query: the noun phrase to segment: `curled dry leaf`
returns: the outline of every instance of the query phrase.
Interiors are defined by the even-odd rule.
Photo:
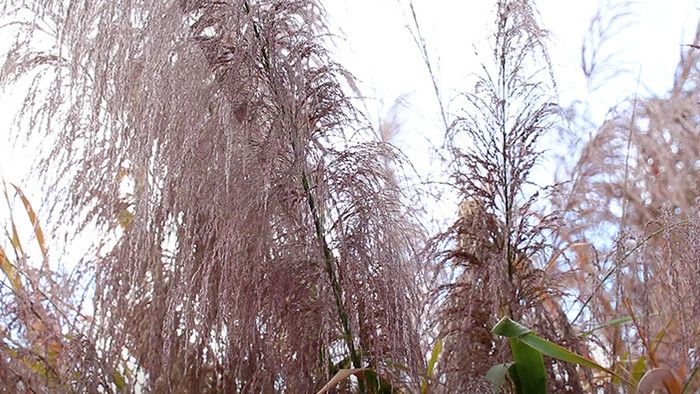
[[[648,394],[658,389],[665,389],[670,394],[680,394],[682,389],[682,384],[680,379],[674,371],[668,368],[655,368],[644,374],[637,387],[637,394]]]
[[[359,377],[363,376],[364,372],[368,368],[356,368],[354,369],[343,369],[339,370],[333,378],[320,390],[319,390],[317,394],[322,394],[334,387],[339,383],[346,379],[351,375],[355,375]]]

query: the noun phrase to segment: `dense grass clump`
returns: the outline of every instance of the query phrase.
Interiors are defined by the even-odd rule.
[[[20,186],[3,182],[5,235],[0,242],[0,387],[6,391],[109,392],[592,392],[691,392],[698,389],[700,248],[698,176],[700,172],[698,40],[685,48],[672,90],[664,98],[636,96],[614,107],[603,125],[592,127],[561,166],[562,181],[545,188],[535,182],[535,172],[546,157],[544,139],[564,126],[564,113],[575,113],[557,103],[556,84],[547,49],[548,37],[531,0],[496,0],[489,52],[471,90],[455,93],[449,109],[413,2],[405,2],[410,28],[432,82],[446,138],[439,152],[445,182],[432,182],[428,188],[459,201],[449,224],[431,222],[430,194],[411,181],[411,162],[390,142],[401,113],[374,131],[360,105],[362,95],[353,76],[329,55],[326,18],[320,0],[295,0],[26,2],[6,0],[2,17],[15,37],[0,75],[2,87],[20,92],[22,104],[10,134],[16,143],[39,140],[35,170],[26,182],[42,182],[41,197],[50,202],[37,213]],[[79,262],[62,261],[57,249],[88,238],[95,245]],[[585,47],[583,71],[591,79],[601,67]]]

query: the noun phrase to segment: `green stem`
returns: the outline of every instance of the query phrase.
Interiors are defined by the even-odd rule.
[[[350,327],[348,315],[343,303],[343,298],[342,289],[333,267],[333,257],[332,252],[325,237],[319,213],[309,183],[306,171],[302,170],[302,183],[314,224],[317,239],[321,244],[325,261],[325,266],[332,288],[336,304],[338,315],[342,325],[345,341],[348,348],[353,366],[358,369],[362,367],[360,358],[355,348],[352,332]],[[358,379],[358,384],[360,392],[365,392],[365,388],[363,379]],[[296,156],[296,145],[292,143],[293,150]]]
[[[323,249],[326,270],[333,290],[339,317],[343,326],[346,342],[350,352],[350,357],[355,368],[361,368],[361,362],[359,356],[356,351],[349,323],[349,319],[342,300],[342,290],[333,268],[333,259],[332,252],[325,238],[322,225],[314,197],[311,192],[306,172],[302,170],[302,182],[315,227],[316,236]]]
[[[329,278],[334,295],[337,311],[343,330],[345,341],[349,351],[351,360],[354,368],[362,368],[361,360],[356,350],[347,312],[344,306],[342,289],[333,267],[333,255],[324,234],[323,227],[317,205],[313,196],[306,171],[302,169],[302,183],[305,194],[314,225],[316,237],[322,246],[325,263],[325,268]],[[265,71],[271,76],[272,72],[270,55],[267,44],[261,48],[261,62]],[[263,42],[262,36],[258,24],[253,20],[253,30],[256,37],[259,41]],[[291,145],[295,158],[299,158],[299,154],[295,143],[292,139]],[[365,387],[363,379],[358,379],[358,385],[361,392],[365,392]],[[244,13],[250,14],[250,6],[248,1],[244,1]]]

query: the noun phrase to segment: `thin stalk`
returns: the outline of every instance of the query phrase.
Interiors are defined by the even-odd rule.
[[[507,61],[506,57],[507,47],[507,43],[503,36],[498,38],[501,40],[499,72],[499,85],[500,90],[499,95],[500,117],[500,130],[502,141],[501,151],[502,159],[502,179],[504,206],[505,226],[506,257],[508,277],[512,283],[514,271],[510,230],[511,226],[511,215],[512,197],[509,192],[508,143],[507,117],[506,113],[507,109],[507,96],[508,98],[506,77],[507,69]],[[499,21],[500,25],[498,35],[504,34],[507,26],[507,20],[506,16],[502,14]]]
[[[343,303],[343,294],[341,286],[337,278],[333,265],[334,258],[325,236],[317,205],[309,183],[306,171],[302,169],[302,183],[305,194],[314,225],[317,240],[321,245],[323,251],[325,266],[333,292],[337,310],[338,316],[341,322],[345,341],[348,348],[353,366],[357,369],[362,368],[360,358],[355,348],[353,335],[350,327],[348,315]],[[362,378],[358,378],[358,384],[360,392],[365,392],[364,382]],[[292,146],[295,156],[297,156],[297,151],[296,144],[292,141]]]
[[[625,223],[627,210],[629,203],[627,196],[627,189],[629,181],[629,164],[632,136],[635,126],[637,103],[637,97],[641,72],[641,67],[640,67],[637,80],[637,84],[630,123],[628,132],[624,170],[623,201],[622,213],[620,221],[620,235],[625,231]],[[616,281],[615,282],[616,289],[615,298],[615,314],[619,316],[619,313],[623,291],[623,285],[621,279],[621,273],[622,261],[614,265]],[[612,348],[613,352],[612,356],[614,361],[617,355],[618,343],[621,340],[619,335],[615,335]],[[625,303],[623,298],[622,303]]]
[[[323,228],[313,194],[312,195],[308,179],[305,171],[302,171],[302,182],[305,193],[314,224],[317,239],[322,245],[325,262],[325,267],[329,277],[335,298],[338,314],[342,324],[345,336],[346,342],[350,352],[350,357],[355,368],[361,368],[361,361],[356,351],[349,323],[348,315],[343,304],[342,298],[342,289],[337,279],[333,265],[333,256],[324,234]],[[360,381],[361,390],[364,390],[361,378]]]
[[[700,366],[696,366],[693,370],[689,377],[688,377],[684,386],[681,392],[681,394],[685,394],[690,389],[690,385],[693,379],[697,373],[700,367]]]
[[[325,266],[333,292],[338,315],[343,329],[344,338],[349,351],[351,360],[354,368],[361,368],[361,361],[358,353],[355,348],[353,335],[350,327],[348,315],[343,303],[343,292],[333,266],[333,255],[325,236],[323,227],[317,205],[313,194],[312,194],[306,170],[302,169],[301,173],[302,179],[302,184],[305,195],[314,226],[317,240],[321,245],[323,251]],[[270,53],[266,44],[261,47],[261,63],[266,73],[271,76],[272,73]],[[253,30],[256,37],[261,43],[264,41],[261,35],[260,29],[257,23],[253,20]],[[295,141],[291,140],[291,145],[295,158],[299,158],[299,153]],[[358,384],[360,392],[365,392],[364,380],[358,378]],[[244,1],[244,13],[250,14],[250,6],[248,1]]]
[[[409,27],[407,27],[420,51],[430,77],[432,85],[438,104],[441,118],[445,130],[449,130],[449,123],[447,114],[438,83],[428,51],[428,49],[421,31],[417,16],[414,7],[413,2],[410,0],[408,4],[410,9],[414,28],[415,26],[415,31]]]

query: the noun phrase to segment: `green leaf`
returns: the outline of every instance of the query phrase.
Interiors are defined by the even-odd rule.
[[[646,357],[642,356],[633,364],[632,371],[632,383],[637,384],[638,384],[639,381],[643,376],[646,370]]]
[[[554,358],[592,368],[597,369],[612,374],[614,373],[606,368],[588,359],[574,353],[558,345],[530,333],[519,337],[518,340],[528,345],[544,354]]]
[[[598,364],[593,361],[574,353],[556,344],[535,335],[531,330],[504,316],[492,330],[496,334],[509,337],[510,339],[526,345],[540,353],[550,357],[603,371],[619,378],[628,384],[630,382],[619,376],[612,371]],[[516,359],[516,366],[518,364]]]
[[[512,337],[516,337],[532,332],[530,329],[514,321],[507,317],[503,317],[491,330],[494,334],[510,338]]]
[[[113,381],[116,386],[118,391],[122,391],[125,387],[126,383],[124,378],[120,372],[116,370],[114,370],[113,375]]]
[[[486,379],[492,382],[492,389],[496,392],[500,392],[502,386],[504,382],[506,375],[514,364],[512,361],[507,363],[497,364],[490,368],[486,375]]]
[[[364,373],[364,379],[366,382],[368,387],[373,390],[374,393],[381,394],[390,394],[394,392],[393,386],[384,378],[380,376],[374,371],[370,369],[366,369]]]
[[[42,229],[37,218],[37,216],[30,203],[28,199],[23,192],[17,185],[10,184],[15,188],[16,192],[19,196],[24,206],[34,230],[35,235],[44,259],[48,258],[47,257],[47,250],[45,244],[43,233]]]
[[[428,364],[427,371],[427,375],[428,377],[432,376],[433,370],[442,349],[442,340],[438,339],[432,351],[431,357]]]
[[[546,373],[543,358],[541,353],[535,349],[521,342],[520,338],[531,333],[530,329],[504,316],[494,327],[491,331],[495,334],[509,338],[510,345],[514,363],[508,370],[509,375],[513,383],[518,394],[544,394],[546,391]]]
[[[513,356],[514,364],[509,370],[509,374],[514,383],[517,394],[546,394],[546,373],[542,354],[538,351],[520,341],[519,338],[509,338],[510,345]]]
[[[426,376],[421,385],[421,393],[426,394],[428,390],[427,385],[428,385],[428,381],[432,376],[433,370],[442,349],[442,340],[438,339],[436,342],[431,354],[428,364],[426,372]]]
[[[607,327],[615,326],[626,323],[633,320],[631,316],[624,316],[626,317],[617,318],[595,327],[591,330],[585,332],[579,335],[579,337],[584,338],[590,335],[594,332]],[[640,315],[635,315],[635,319],[641,319],[647,317],[646,315]],[[660,313],[655,313],[648,316],[649,317],[658,316]]]

